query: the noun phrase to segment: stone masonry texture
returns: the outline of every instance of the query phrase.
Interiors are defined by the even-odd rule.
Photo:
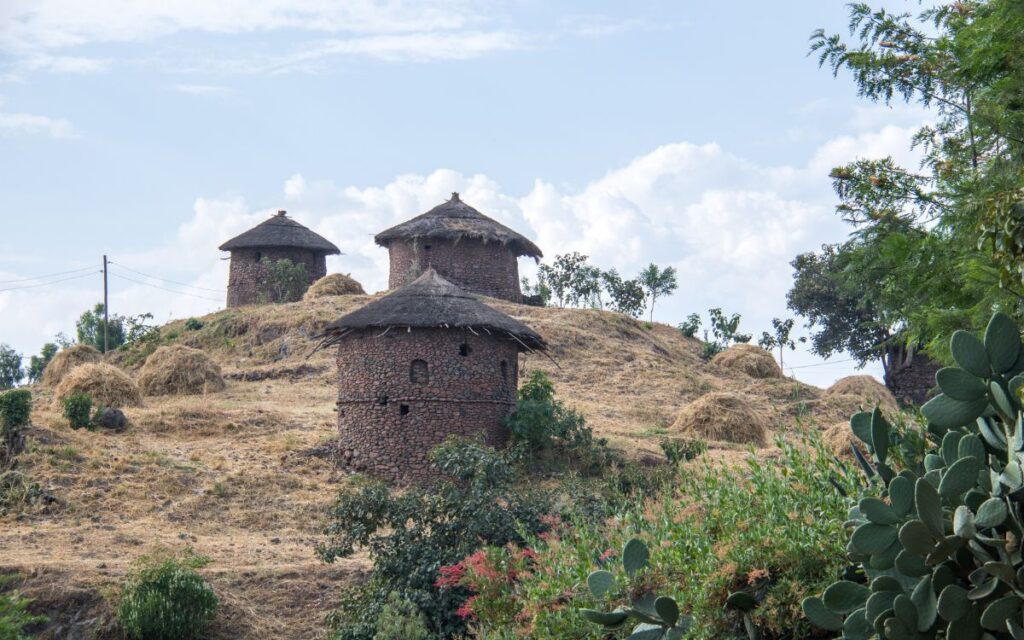
[[[341,464],[346,468],[401,483],[426,481],[436,476],[427,454],[450,435],[482,438],[490,446],[503,446],[509,436],[501,421],[515,407],[518,373],[519,346],[510,340],[481,332],[478,336],[466,330],[433,328],[408,329],[395,327],[384,333],[380,330],[362,330],[346,335],[338,345],[338,417]]]
[[[455,242],[443,240],[421,239],[414,241],[395,241],[389,244],[390,265],[389,288],[395,289],[414,280],[428,267],[432,267],[443,277],[465,291],[519,303],[522,299],[519,281],[518,261],[513,251],[507,246],[497,243],[485,243],[479,240],[464,238]]]
[[[297,248],[269,248],[235,250],[231,252],[229,280],[227,294],[227,307],[233,307],[265,303],[270,299],[271,294],[266,284],[266,270],[261,262],[264,257],[274,261],[287,258],[295,264],[305,264],[308,277],[307,286],[326,275],[326,254],[320,252]]]

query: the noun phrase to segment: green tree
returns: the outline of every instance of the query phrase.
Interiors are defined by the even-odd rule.
[[[863,159],[835,168],[830,175],[839,200],[836,211],[855,228],[851,239],[816,256],[799,256],[794,264],[799,276],[789,301],[810,311],[809,324],[817,326],[811,340],[822,353],[842,344],[860,362],[881,358],[889,373],[923,347],[935,357],[948,358],[947,336],[957,329],[983,326],[993,309],[1001,309],[1019,319],[1024,315],[1024,205],[1024,72],[1024,4],[1016,0],[943,3],[915,14],[895,14],[860,3],[851,5],[850,39],[820,30],[813,35],[811,49],[833,73],[850,72],[863,98],[888,104],[899,100],[918,103],[934,112],[934,123],[919,129],[912,143],[925,154],[919,171],[898,166],[891,158]],[[799,274],[819,269],[830,275],[820,288]],[[842,305],[835,312],[809,298],[831,296]]]
[[[268,302],[279,303],[294,302],[300,300],[308,287],[309,279],[304,263],[294,263],[287,258],[275,260],[263,257],[262,264],[266,272],[265,282],[268,286],[270,291],[270,298]]]
[[[43,346],[39,355],[34,355],[30,357],[27,375],[30,382],[34,383],[40,380],[45,369],[59,349],[58,345],[54,343],[46,343]]]
[[[637,279],[647,294],[648,304],[650,312],[650,321],[653,322],[654,305],[658,298],[669,295],[675,291],[678,287],[675,267],[668,267],[661,269],[652,262],[639,275]]]
[[[794,324],[794,320],[792,318],[784,320],[777,318],[772,318],[773,332],[771,333],[764,331],[758,341],[759,346],[769,351],[777,347],[779,350],[779,361],[780,367],[784,367],[784,352],[787,347],[791,350],[795,350],[795,341],[792,339],[791,334]],[[804,342],[806,339],[801,337],[799,341]]]
[[[542,264],[539,268],[539,275],[547,285],[558,307],[570,305],[575,306],[595,293],[595,287],[598,283],[595,274],[595,270],[587,261],[589,257],[576,251],[556,256],[551,264]]]
[[[610,299],[610,309],[635,318],[640,316],[643,310],[646,296],[643,287],[637,279],[626,280],[621,277],[616,269],[613,268],[600,274],[601,279]]]
[[[97,303],[92,310],[87,310],[83,312],[76,323],[76,334],[78,343],[91,346],[102,352],[104,348],[104,303]],[[126,331],[124,317],[116,314],[111,314],[108,319],[107,338],[107,344],[108,350],[113,350],[126,342]]]
[[[13,388],[21,381],[24,376],[24,372],[22,368],[22,356],[7,344],[0,344],[0,390],[4,390]]]

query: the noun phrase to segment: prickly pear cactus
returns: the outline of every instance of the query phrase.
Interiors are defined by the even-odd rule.
[[[689,616],[682,615],[675,599],[666,596],[656,597],[653,593],[631,599],[629,607],[619,607],[612,611],[606,612],[590,609],[581,609],[580,613],[586,619],[602,626],[609,631],[622,628],[632,619],[638,622],[627,640],[678,640],[684,637],[692,624]],[[631,539],[624,547],[622,555],[623,568],[630,579],[638,574],[648,566],[649,552],[647,546],[639,539]],[[605,569],[591,572],[587,581],[588,587],[594,597],[600,599],[618,590],[614,575]]]
[[[1018,327],[1007,315],[994,315],[982,339],[960,330],[951,339],[952,354],[958,366],[941,369],[935,378],[942,393],[921,408],[936,446],[919,468],[896,471],[887,463],[891,428],[879,411],[857,414],[850,422],[855,435],[869,447],[870,460],[854,451],[863,470],[881,490],[879,497],[865,497],[851,511],[848,553],[859,569],[802,604],[805,614],[814,625],[850,640],[885,639],[1024,640],[1024,565],[1020,547],[1024,493],[1024,430],[1020,392],[1024,382],[1024,356]]]

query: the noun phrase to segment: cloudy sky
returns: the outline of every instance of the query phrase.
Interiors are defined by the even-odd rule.
[[[888,108],[859,101],[849,77],[834,78],[807,56],[808,35],[818,26],[841,31],[848,21],[843,1],[765,2],[480,0],[162,0],[3,0],[0,14],[0,339],[28,355],[60,331],[72,333],[76,316],[101,298],[100,259],[105,252],[114,261],[110,310],[127,315],[150,311],[161,321],[222,309],[228,265],[215,247],[281,208],[336,243],[346,255],[329,259],[329,271],[350,272],[371,291],[386,287],[386,251],[373,245],[372,234],[440,203],[454,190],[479,209],[536,240],[548,256],[577,249],[599,264],[631,275],[651,261],[679,269],[680,290],[656,309],[655,319],[675,324],[692,311],[717,306],[743,315],[742,329],[757,334],[785,310],[793,256],[845,237],[849,230],[835,216],[828,170],[839,162],[891,154],[909,163],[908,138],[928,115],[909,107]],[[855,371],[843,355],[826,362],[800,351],[785,361],[799,379],[822,385]],[[888,6],[916,11],[917,3],[892,0]]]

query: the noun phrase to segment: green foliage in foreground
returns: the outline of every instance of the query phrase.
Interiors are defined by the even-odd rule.
[[[16,389],[0,393],[0,432],[9,429],[14,429],[27,425],[30,421],[32,393],[27,389]]]
[[[488,549],[489,564],[471,573],[464,584],[476,598],[470,604],[480,636],[491,640],[524,637],[541,640],[625,638],[626,630],[611,635],[581,617],[579,609],[609,610],[630,605],[630,599],[652,594],[671,597],[694,619],[687,639],[704,640],[747,636],[742,613],[724,606],[733,592],[748,595],[755,607],[747,613],[751,625],[765,638],[806,638],[811,629],[800,611],[799,601],[830,583],[845,564],[843,523],[850,501],[842,495],[857,491],[857,473],[842,466],[816,439],[797,446],[780,442],[782,457],[768,462],[751,456],[745,466],[728,469],[708,464],[689,465],[658,493],[619,504],[619,512],[610,518],[570,518],[551,532],[526,542],[535,558],[527,562],[515,562],[522,553],[496,548]],[[631,575],[621,563],[620,551],[635,537],[650,547],[648,567]],[[595,569],[611,571],[619,587],[596,598],[585,585]],[[514,577],[488,581],[479,577],[497,574]]]
[[[17,591],[0,592],[0,640],[28,640],[32,637],[24,630],[29,626],[46,620],[46,616],[37,616],[30,613],[27,608],[31,601],[26,598],[21,597]],[[17,576],[8,576],[0,575],[0,589],[3,589],[6,584],[14,580]]]
[[[347,640],[372,640],[379,630],[383,610],[395,592],[423,612],[432,633],[441,638],[461,637],[467,631],[466,619],[457,613],[466,595],[463,590],[440,589],[436,584],[441,566],[454,564],[483,545],[520,544],[526,536],[538,534],[547,528],[542,518],[554,508],[547,492],[523,490],[518,484],[519,477],[508,456],[476,442],[449,441],[431,453],[432,460],[446,477],[433,487],[414,487],[395,495],[382,483],[372,483],[352,493],[341,493],[330,513],[325,542],[318,549],[319,556],[328,562],[353,555],[357,546],[367,548],[375,566],[366,585],[346,593],[332,620],[336,638]]]
[[[207,563],[206,558],[189,554],[181,559],[170,558],[159,561],[144,558],[140,567],[129,577],[116,613],[128,637],[138,640],[190,640],[202,637],[206,627],[215,616],[219,601],[211,586],[195,571]]]
[[[869,446],[872,460],[858,460],[877,488],[877,495],[863,498],[850,514],[849,556],[858,569],[802,604],[808,618],[825,631],[840,631],[847,640],[874,638],[897,640],[925,638],[1009,640],[1024,640],[1024,567],[1020,547],[1024,526],[1021,502],[1024,497],[1024,418],[1019,392],[1024,384],[1024,352],[1018,327],[1006,315],[996,314],[990,321],[983,340],[961,330],[953,335],[950,348],[958,366],[941,369],[936,377],[942,393],[922,407],[931,432],[942,441],[923,458],[923,463],[907,465],[897,473],[890,458],[890,427],[879,412],[856,414],[850,424],[855,435]]]

